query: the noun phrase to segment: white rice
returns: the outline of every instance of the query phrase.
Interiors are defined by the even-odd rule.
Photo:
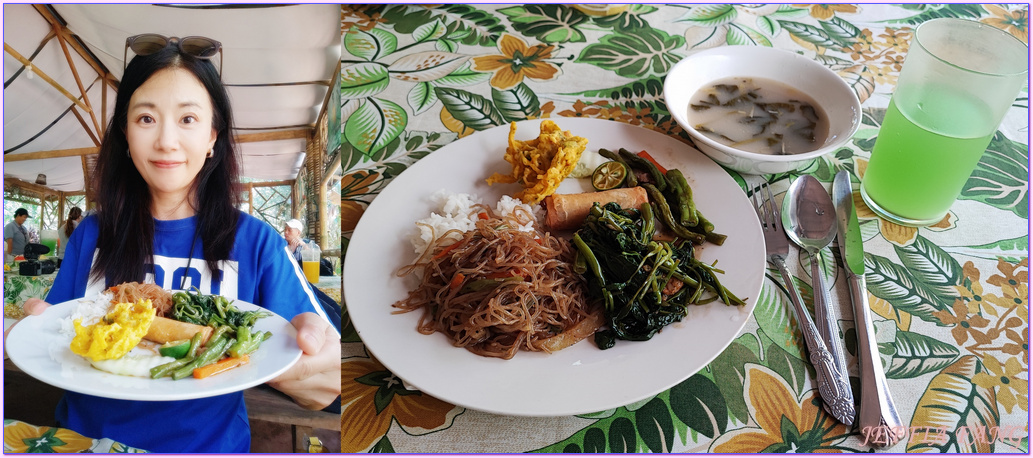
[[[482,202],[476,195],[461,193],[452,193],[445,190],[439,190],[430,196],[433,211],[429,217],[418,220],[417,225],[418,230],[410,238],[416,254],[422,255],[433,241],[435,237],[439,237],[451,229],[456,229],[462,232],[475,230],[477,217],[474,213],[474,206]],[[531,232],[535,230],[536,221],[543,217],[543,211],[539,206],[533,207],[509,196],[504,195],[496,205],[495,210],[497,214],[505,216],[513,215],[520,208],[535,219],[517,228],[522,231]],[[452,234],[446,240],[458,241],[462,237],[458,234]]]
[[[110,306],[110,302],[113,298],[112,293],[104,292],[94,300],[83,299],[79,300],[77,308],[67,317],[60,320],[60,331],[61,335],[67,337],[69,340],[75,337],[75,329],[73,324],[75,320],[81,319],[80,325],[85,326],[96,323],[107,313]]]

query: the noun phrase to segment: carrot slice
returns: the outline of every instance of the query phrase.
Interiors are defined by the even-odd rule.
[[[450,282],[449,286],[450,290],[456,290],[461,286],[463,281],[465,277],[462,273],[457,272],[454,276]]]
[[[245,354],[238,357],[228,357],[214,363],[194,369],[192,374],[194,378],[201,379],[224,372],[249,362],[249,355]]]
[[[441,251],[433,256],[432,259],[435,260],[443,257],[447,255],[447,253],[456,248],[460,246],[464,242],[461,240],[445,248]]]
[[[666,175],[667,169],[660,165],[659,162],[654,159],[647,151],[644,150],[637,153],[637,155],[651,162],[656,166],[660,173]]]

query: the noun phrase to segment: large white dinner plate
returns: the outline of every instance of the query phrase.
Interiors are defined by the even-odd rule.
[[[271,331],[273,336],[262,343],[258,350],[251,354],[249,363],[218,375],[202,379],[187,378],[175,381],[168,377],[155,380],[142,377],[116,375],[93,368],[86,359],[71,352],[69,345],[71,339],[60,334],[60,321],[73,313],[81,300],[73,300],[51,306],[41,314],[24,318],[12,328],[5,342],[5,348],[12,362],[29,375],[48,384],[70,391],[102,397],[127,400],[166,401],[203,398],[240,391],[264,383],[284,372],[300,358],[302,352],[296,342],[296,330],[288,321],[276,314],[257,320],[253,328],[256,332]],[[232,303],[242,311],[260,309],[256,305],[237,300]]]
[[[352,233],[344,265],[344,291],[348,313],[366,348],[392,373],[424,392],[447,402],[487,412],[527,416],[553,416],[591,413],[634,403],[672,387],[706,366],[739,334],[754,308],[762,285],[765,253],[760,225],[749,200],[727,172],[702,153],[670,137],[643,128],[611,121],[570,118],[553,118],[560,128],[589,139],[588,148],[647,150],[662,166],[681,169],[691,186],[698,207],[728,239],[723,246],[706,245],[699,256],[707,263],[719,260],[718,267],[727,272],[719,277],[736,296],[749,299],[744,307],[729,307],[720,302],[691,308],[685,321],[673,324],[646,342],[619,341],[612,349],[599,350],[590,339],[552,354],[521,352],[511,360],[479,356],[461,348],[453,347],[443,334],[422,335],[416,329],[420,313],[392,314],[392,304],[405,298],[416,280],[398,277],[395,272],[416,257],[408,237],[417,229],[414,222],[432,212],[428,196],[441,189],[475,194],[491,206],[504,194],[512,195],[520,189],[516,184],[488,186],[484,180],[494,172],[511,173],[511,168],[504,158],[509,126],[497,127],[462,138],[421,159],[387,186],[372,202]],[[516,139],[527,140],[538,136],[540,121],[519,121]],[[558,193],[591,191],[589,180],[565,179]]]

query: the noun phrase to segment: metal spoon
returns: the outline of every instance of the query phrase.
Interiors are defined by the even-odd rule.
[[[811,273],[813,281],[815,324],[831,355],[842,382],[846,385],[850,406],[854,403],[846,366],[846,360],[841,345],[834,316],[829,307],[829,300],[824,278],[821,272],[821,250],[830,244],[838,232],[835,209],[832,199],[822,185],[812,176],[802,175],[791,184],[783,201],[782,220],[788,237],[797,245],[808,252],[810,257]]]

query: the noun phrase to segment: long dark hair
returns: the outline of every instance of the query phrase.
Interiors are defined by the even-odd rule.
[[[91,187],[98,206],[99,229],[96,264],[90,276],[96,280],[105,277],[107,286],[133,281],[142,282],[147,273],[146,264],[153,264],[154,219],[151,210],[152,197],[147,184],[135,167],[129,154],[126,134],[129,101],[134,92],[158,71],[176,68],[188,71],[198,78],[210,96],[214,114],[212,122],[217,134],[212,157],[207,159],[194,181],[191,203],[196,205],[197,234],[200,238],[204,259],[210,271],[216,272],[219,261],[228,260],[234,241],[239,213],[236,209],[241,200],[241,187],[239,181],[239,159],[231,131],[233,124],[229,96],[214,65],[209,61],[180,53],[177,46],[171,45],[154,54],[134,57],[128,66],[118,89],[113,115],[101,145]]]
[[[75,206],[69,212],[67,220],[65,222],[65,230],[66,237],[70,237],[72,234],[75,228],[72,223],[73,221],[77,220],[81,217],[82,213],[82,208]]]

